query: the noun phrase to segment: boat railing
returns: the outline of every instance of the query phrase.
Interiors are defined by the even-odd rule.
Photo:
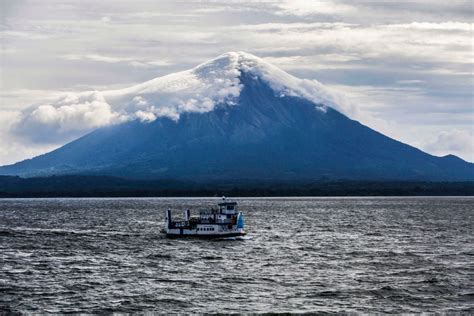
[[[204,224],[232,224],[236,221],[231,218],[222,219],[206,218],[202,218],[197,222]]]

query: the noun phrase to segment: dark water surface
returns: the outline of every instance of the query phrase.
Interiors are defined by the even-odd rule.
[[[474,215],[474,198],[355,198],[237,199],[245,215],[249,237],[244,240],[171,240],[164,238],[161,232],[164,209],[171,208],[176,210],[193,209],[214,205],[217,199],[14,199],[0,200],[0,310],[24,312],[134,312],[138,311],[173,312],[388,312],[455,311],[474,312],[474,251],[473,247]]]

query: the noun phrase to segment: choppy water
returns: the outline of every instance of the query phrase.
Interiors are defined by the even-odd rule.
[[[474,198],[325,198],[299,199],[237,199],[245,215],[249,237],[244,240],[168,240],[160,233],[165,209],[193,209],[213,205],[218,201],[214,199],[24,199],[0,200],[0,310],[24,312],[134,312],[138,311],[175,312],[386,312],[456,311],[474,312],[473,258]]]

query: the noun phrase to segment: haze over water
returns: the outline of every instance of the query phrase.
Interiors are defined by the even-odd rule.
[[[165,210],[171,207],[179,217],[187,207],[194,211],[215,205],[218,199],[8,199],[0,200],[0,311],[65,313],[70,312],[176,312],[195,313],[218,312],[430,312],[474,312],[473,254],[474,198],[454,197],[420,198],[299,198],[237,199],[245,217],[248,236],[243,240],[167,240],[161,232]]]

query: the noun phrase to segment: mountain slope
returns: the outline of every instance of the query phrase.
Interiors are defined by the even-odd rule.
[[[312,86],[243,53],[228,55],[199,66],[191,72],[164,81],[160,78],[141,85],[119,91],[103,92],[107,100],[125,106],[131,100],[140,100],[147,104],[158,104],[163,101],[153,99],[164,96],[170,101],[176,92],[182,106],[162,107],[149,107],[144,117],[159,116],[159,111],[169,114],[153,120],[135,120],[99,129],[50,153],[9,166],[1,167],[0,174],[33,176],[56,174],[100,174],[135,178],[178,179],[198,181],[284,180],[339,179],[370,180],[474,180],[474,165],[453,156],[435,157],[385,136],[351,119],[334,109],[334,98],[320,86]],[[197,100],[184,111],[183,98]],[[191,76],[207,78],[194,82]]]

